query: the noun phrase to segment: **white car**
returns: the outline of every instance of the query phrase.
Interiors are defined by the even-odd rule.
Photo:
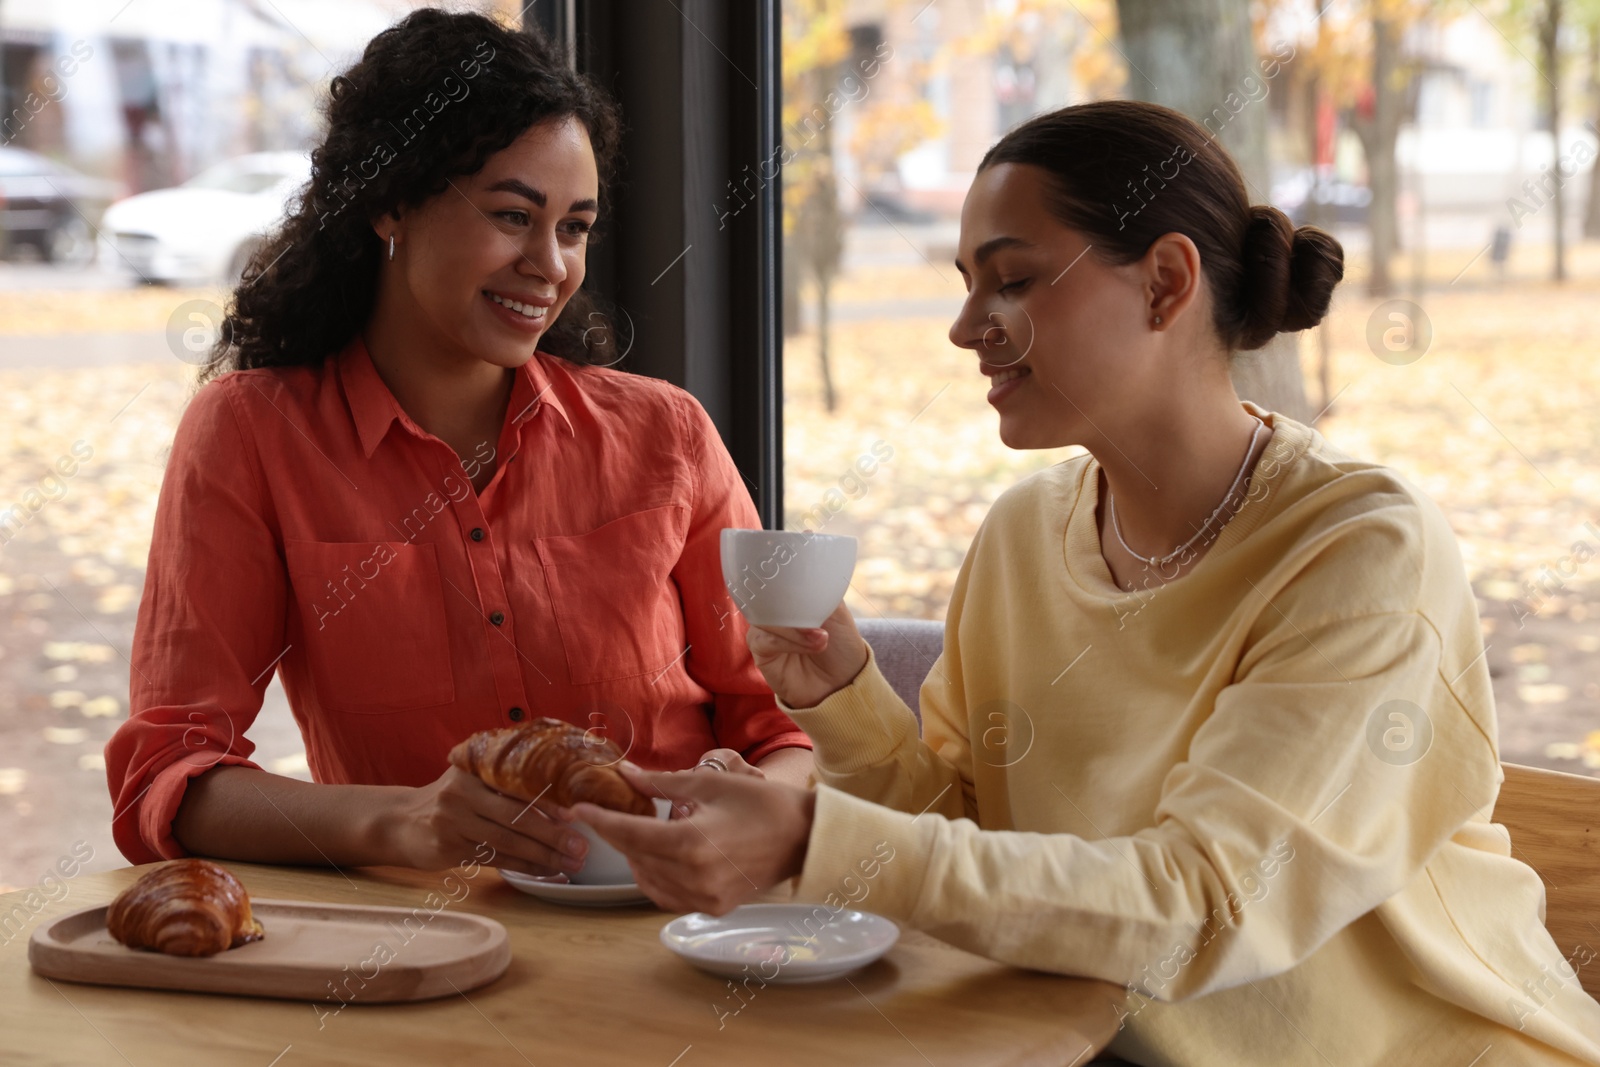
[[[303,152],[267,152],[241,156],[213,166],[179,186],[137,194],[109,205],[102,218],[102,232],[110,243],[111,261],[129,269],[145,282],[182,283],[235,282],[264,236],[281,222],[290,203],[310,179],[310,158]]]

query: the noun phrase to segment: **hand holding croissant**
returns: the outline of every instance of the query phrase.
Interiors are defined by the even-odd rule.
[[[479,732],[456,745],[449,755],[451,765],[474,775],[499,792],[530,801],[541,799],[564,808],[584,801],[624,813],[653,816],[655,810],[649,799],[635,791],[617,769],[624,756],[614,743],[559,720],[540,717],[518,727]]]

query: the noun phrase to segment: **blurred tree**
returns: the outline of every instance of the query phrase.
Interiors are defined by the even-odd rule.
[[[1564,178],[1560,170],[1561,157],[1562,83],[1561,40],[1566,0],[1539,0],[1536,4],[1535,29],[1538,42],[1538,64],[1543,84],[1541,88],[1545,113],[1551,133],[1552,156],[1550,165],[1553,176],[1551,202],[1554,232],[1552,278],[1558,283],[1566,280],[1565,194],[1561,187]]]
[[[1560,135],[1566,109],[1565,90],[1568,65],[1565,53],[1567,42],[1583,41],[1588,45],[1591,90],[1600,86],[1600,0],[1510,0],[1503,19],[1508,36],[1531,34],[1535,43],[1542,121],[1547,124],[1552,136],[1550,161],[1543,173],[1533,179],[1534,189],[1541,195],[1533,200],[1536,208],[1541,200],[1550,207],[1553,228],[1552,279],[1558,283],[1567,280],[1566,185],[1574,160],[1564,160]],[[1584,236],[1600,236],[1600,208],[1595,199],[1600,187],[1600,164],[1590,179],[1590,192],[1584,224]]]
[[[1390,261],[1401,246],[1397,209],[1399,186],[1396,147],[1401,125],[1414,115],[1421,62],[1404,48],[1406,38],[1423,19],[1446,17],[1458,4],[1458,0],[1363,0],[1354,4],[1318,3],[1312,39],[1302,50],[1303,77],[1314,78],[1319,89],[1340,113],[1343,125],[1357,135],[1366,161],[1371,199],[1368,211],[1371,246],[1368,290],[1371,295],[1389,296],[1395,291]],[[1303,8],[1296,0],[1273,0],[1273,7],[1287,11]]]
[[[926,71],[886,82],[877,80],[883,62],[909,62],[879,48],[854,56],[845,0],[783,0],[784,241],[786,262],[795,269],[784,269],[786,333],[799,333],[801,283],[808,277],[814,284],[817,303],[818,353],[826,410],[835,411],[837,398],[831,370],[831,291],[843,259],[845,220],[840,208],[840,180],[835,157],[835,120],[844,107],[852,108],[853,131],[848,149],[867,190],[895,169],[899,156],[941,131],[931,102],[919,95],[906,99],[904,88],[922,84]],[[891,83],[903,92],[885,91]]]
[[[1072,103],[1072,98],[1101,99],[1121,95],[1128,76],[1126,61],[1112,44],[1119,27],[1115,0],[1014,0],[1008,7],[992,6],[987,10],[983,31],[956,45],[964,51],[985,54],[1005,54],[1017,62],[1031,66],[1037,79],[1036,98],[1039,112]]]
[[[838,270],[843,248],[843,225],[833,164],[833,119],[840,97],[834,86],[842,62],[850,52],[850,41],[844,19],[844,0],[782,0],[782,98],[783,150],[784,317],[787,333],[799,332],[801,281],[808,274],[815,283],[818,296],[818,350],[826,409],[833,413],[837,402],[829,359],[830,327],[828,313],[832,282]]]
[[[1268,202],[1267,114],[1263,96],[1250,91],[1250,84],[1262,85],[1264,71],[1257,57],[1251,0],[1116,0],[1121,32],[1129,63],[1127,90],[1130,95],[1168,106],[1208,125],[1240,165],[1252,202]],[[1306,398],[1298,335],[1284,333],[1259,352],[1235,361],[1232,374],[1240,396],[1302,422],[1315,416]]]
[[[899,156],[938,135],[943,129],[931,102],[924,97],[909,99],[873,88],[859,105],[849,144],[849,150],[865,189],[869,190],[897,171]],[[896,82],[899,87],[924,81],[922,75],[913,75],[912,80]],[[905,62],[897,55],[895,62]]]
[[[1587,124],[1591,132],[1600,141],[1600,0],[1582,0],[1577,13],[1580,21],[1585,27],[1587,36],[1588,83],[1590,118]],[[1588,193],[1582,233],[1587,238],[1600,238],[1600,160],[1591,167]]]
[[[1373,3],[1370,42],[1372,65],[1370,77],[1360,88],[1357,97],[1346,111],[1348,124],[1360,140],[1367,163],[1367,179],[1371,197],[1369,207],[1370,258],[1368,290],[1371,295],[1388,296],[1394,292],[1389,264],[1400,243],[1397,212],[1398,190],[1398,171],[1395,148],[1402,117],[1400,83],[1406,80],[1406,72],[1399,67],[1398,30],[1392,19],[1382,16],[1382,3]]]
[[[1293,137],[1287,141],[1291,163],[1306,167],[1316,182],[1333,173],[1341,122],[1337,100],[1354,96],[1353,86],[1359,85],[1365,77],[1365,60],[1352,49],[1333,47],[1328,40],[1332,35],[1320,18],[1312,22],[1308,39],[1295,39],[1296,56],[1283,75],[1288,102],[1286,120],[1289,129],[1299,135],[1298,147]],[[1331,343],[1327,328],[1319,327],[1316,332],[1319,417],[1329,413],[1333,397],[1331,382]],[[1306,223],[1326,229],[1333,223],[1334,210],[1322,197],[1310,196],[1305,212]],[[1270,6],[1261,12],[1262,38],[1266,40],[1265,26],[1274,22],[1281,10]]]
[[[817,305],[817,345],[825,408],[831,414],[836,410],[837,400],[830,364],[831,318],[831,288],[842,261],[844,220],[839,209],[839,195],[831,156],[824,155],[811,162],[804,185],[797,183],[786,187],[799,189],[799,201],[795,209],[795,228],[791,243],[798,265],[814,280]]]
[[[1361,142],[1367,163],[1370,193],[1369,222],[1371,249],[1368,290],[1371,295],[1390,296],[1394,291],[1390,261],[1400,246],[1397,210],[1399,179],[1396,152],[1399,131],[1414,99],[1416,68],[1401,52],[1401,39],[1408,25],[1423,14],[1411,0],[1369,0],[1371,72],[1348,111],[1349,123]]]

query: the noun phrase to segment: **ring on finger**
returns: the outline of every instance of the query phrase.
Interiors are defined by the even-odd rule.
[[[710,767],[715,770],[726,773],[729,769],[725,762],[717,756],[705,756],[697,765],[697,767]]]

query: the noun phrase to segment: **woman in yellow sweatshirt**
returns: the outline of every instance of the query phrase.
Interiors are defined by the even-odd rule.
[[[1111,1052],[1146,1067],[1260,1064],[1413,1065],[1600,1064],[1600,1011],[1565,960],[1542,925],[1543,887],[1490,818],[1500,783],[1494,707],[1474,599],[1450,527],[1435,505],[1392,471],[1342,454],[1306,425],[1238,400],[1228,373],[1231,354],[1320,321],[1344,267],[1338,242],[1249,201],[1237,167],[1192,121],[1156,105],[1104,101],[1041,115],[1008,134],[985,156],[963,209],[958,266],[969,292],[950,339],[974,353],[1011,448],[1084,446],[1088,452],[1026,479],[999,499],[972,543],[951,598],[943,653],[921,689],[922,728],[886,683],[842,604],[820,630],[751,629],[750,648],[781,703],[817,746],[814,792],[742,775],[642,775],[637,784],[689,803],[693,818],[661,824],[579,806],[571,812],[628,852],[641,885],[662,907],[722,912],[791,876],[802,900],[835,900],[846,876],[867,889],[862,906],[997,961],[1126,984],[1131,994]]]

